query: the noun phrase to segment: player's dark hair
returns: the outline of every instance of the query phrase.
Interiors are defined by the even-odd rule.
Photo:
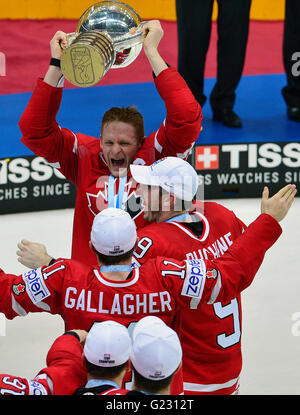
[[[109,123],[113,121],[120,121],[132,125],[135,129],[137,138],[140,143],[145,139],[144,122],[143,117],[139,111],[135,106],[132,105],[127,107],[114,107],[106,111],[102,118],[101,131],[102,135],[104,125]]]
[[[98,252],[99,251],[95,251],[96,254],[100,262],[104,265],[115,265],[123,262],[131,258],[133,254],[134,250],[134,248],[131,249],[131,250],[123,254],[114,256],[108,256]]]
[[[168,377],[164,379],[160,380],[151,380],[147,378],[146,378],[136,371],[136,370],[133,366],[134,378],[134,389],[152,393],[159,393],[161,390],[166,388],[170,385],[175,372]]]
[[[105,379],[109,378],[110,379],[119,376],[126,367],[127,363],[127,362],[124,363],[120,365],[112,367],[104,367],[95,365],[91,363],[85,358],[84,359],[85,365],[88,373],[94,377],[95,378]]]

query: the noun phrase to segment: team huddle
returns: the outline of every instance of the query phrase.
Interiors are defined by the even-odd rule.
[[[159,21],[151,21],[144,25],[145,36],[143,47],[153,72],[155,85],[166,106],[166,118],[160,127],[148,137],[144,136],[143,118],[135,107],[112,108],[105,113],[102,119],[100,139],[75,133],[58,125],[56,118],[62,96],[63,77],[59,67],[51,65],[44,78],[39,80],[20,122],[23,143],[35,153],[57,168],[77,187],[71,259],[53,258],[41,244],[24,240],[18,244],[19,261],[31,269],[18,276],[0,271],[0,310],[9,320],[35,311],[61,315],[66,331],[53,344],[47,356],[47,365],[32,379],[21,378],[14,374],[0,374],[0,394],[99,394],[103,395],[148,394],[237,394],[242,364],[241,341],[241,292],[251,284],[267,251],[278,239],[282,231],[279,223],[289,211],[297,191],[295,185],[287,185],[270,198],[268,188],[263,191],[260,215],[248,227],[231,211],[217,203],[198,200],[198,175],[186,160],[201,131],[202,114],[200,106],[176,69],[168,66],[160,56],[157,47],[163,34]],[[50,42],[52,58],[60,59],[62,51],[60,44],[66,42],[66,34],[58,31]],[[134,197],[135,209],[130,208]]]

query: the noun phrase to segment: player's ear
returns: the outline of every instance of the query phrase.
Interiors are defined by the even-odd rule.
[[[89,241],[89,246],[92,252],[96,253],[96,251],[91,241]]]
[[[164,193],[162,197],[162,210],[165,211],[173,211],[174,209],[175,201],[175,197],[173,194],[169,193]]]
[[[126,363],[126,367],[125,365],[126,369],[126,371],[128,371],[132,370],[132,365],[130,360],[129,359]]]
[[[170,206],[171,210],[175,210],[176,198],[174,194],[170,194],[169,197],[170,195]]]
[[[177,372],[178,373],[182,366],[182,362],[181,361],[178,367],[174,373],[174,376]]]
[[[133,370],[133,366],[130,359],[129,359],[127,363],[128,365],[128,370],[130,371],[131,370],[132,371]]]

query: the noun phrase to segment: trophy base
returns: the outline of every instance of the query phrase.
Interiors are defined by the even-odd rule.
[[[71,45],[65,49],[61,59],[61,68],[64,75],[67,80],[74,85],[80,87],[88,87],[97,84],[102,78],[115,61],[115,54],[112,42],[108,35],[97,31],[91,32],[84,32],[78,35]]]

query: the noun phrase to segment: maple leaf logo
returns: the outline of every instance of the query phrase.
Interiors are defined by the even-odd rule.
[[[138,193],[137,187],[137,183],[131,178],[126,184],[124,190],[124,195],[123,204],[124,210],[128,212],[132,219],[136,219],[143,211],[144,209],[140,195]],[[93,214],[95,216],[104,209],[108,208],[108,182],[102,178],[96,183],[99,189],[98,194],[86,193],[88,201],[88,206],[90,210]],[[116,200],[117,194],[114,195]]]
[[[213,270],[207,270],[206,273],[206,278],[210,279],[209,278],[215,279],[217,277],[218,273],[219,272],[215,269],[211,269]]]
[[[14,285],[12,287],[12,291],[15,293],[13,294],[19,295],[24,292],[25,292],[25,285],[22,283],[18,283],[20,284]]]

